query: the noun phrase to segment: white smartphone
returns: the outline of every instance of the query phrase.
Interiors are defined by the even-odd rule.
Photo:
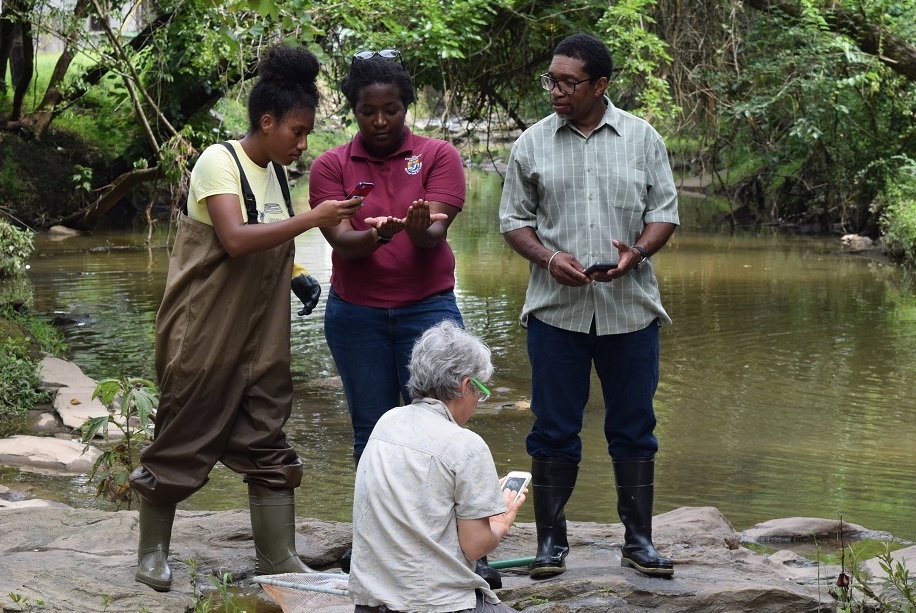
[[[519,499],[518,498],[531,481],[532,476],[530,472],[520,471],[511,471],[503,480],[502,489],[510,489],[516,493],[515,500]]]

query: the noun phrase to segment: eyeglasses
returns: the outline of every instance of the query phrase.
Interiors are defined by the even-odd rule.
[[[371,59],[377,56],[393,61],[396,59],[403,65],[403,61],[401,51],[394,49],[385,49],[378,51],[370,50],[359,52],[353,55],[351,63],[355,62],[358,60],[362,61]]]
[[[560,92],[565,95],[571,95],[575,93],[576,87],[579,84],[593,80],[592,78],[587,78],[576,82],[568,81],[561,81],[552,77],[547,73],[540,75],[540,83],[544,90],[551,92],[556,87],[558,87]]]
[[[491,393],[481,382],[474,377],[470,377],[471,382],[477,387],[479,388],[478,398],[478,402],[485,402],[489,397]]]

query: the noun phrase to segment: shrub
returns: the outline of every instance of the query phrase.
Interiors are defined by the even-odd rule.
[[[0,422],[9,418],[19,418],[24,416],[39,403],[47,400],[47,393],[37,390],[39,382],[34,360],[30,357],[28,343],[25,339],[19,338],[7,337],[0,348]]]
[[[143,378],[126,377],[119,379],[106,379],[99,382],[92,396],[99,399],[109,410],[109,415],[89,419],[75,431],[81,435],[81,441],[88,448],[94,438],[100,431],[109,442],[109,427],[113,426],[120,431],[121,438],[113,447],[103,452],[95,462],[88,476],[88,483],[96,481],[96,495],[106,497],[120,508],[125,505],[130,508],[137,495],[130,485],[128,479],[131,472],[139,465],[140,448],[152,440],[155,413],[158,406],[158,391],[154,382]]]
[[[909,267],[916,267],[916,161],[910,160],[889,188],[886,196],[887,200],[881,216],[881,225],[885,248],[887,255]]]
[[[14,277],[23,273],[26,268],[26,261],[33,251],[32,239],[33,232],[26,230],[20,230],[0,217],[0,278],[9,277]]]

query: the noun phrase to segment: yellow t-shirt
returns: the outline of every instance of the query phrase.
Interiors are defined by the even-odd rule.
[[[213,226],[206,204],[206,197],[221,194],[236,194],[239,199],[243,221],[247,222],[248,218],[243,196],[238,166],[228,150],[221,144],[215,144],[208,147],[201,155],[192,171],[188,199],[188,214],[191,218]],[[258,223],[272,223],[289,217],[283,194],[275,174],[273,164],[269,164],[266,168],[261,167],[250,160],[238,141],[229,141],[236,151],[257,204],[259,215]]]

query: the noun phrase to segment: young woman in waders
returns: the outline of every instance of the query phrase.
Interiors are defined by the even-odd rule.
[[[131,474],[130,483],[140,496],[140,537],[136,579],[158,591],[169,591],[173,577],[167,559],[176,506],[205,484],[216,461],[243,475],[248,488],[257,575],[309,571],[296,555],[294,494],[302,479],[303,466],[282,431],[293,406],[290,366],[290,284],[296,235],[316,227],[331,227],[355,214],[362,199],[329,200],[300,215],[292,215],[284,167],[300,158],[314,125],[318,94],[315,81],[320,67],[316,57],[302,48],[281,46],[270,49],[258,67],[259,79],[248,98],[249,130],[241,140],[211,146],[202,153],[192,172],[186,213],[180,215],[164,296],[156,320],[156,366],[160,392],[154,440],[142,453],[141,466]]]

